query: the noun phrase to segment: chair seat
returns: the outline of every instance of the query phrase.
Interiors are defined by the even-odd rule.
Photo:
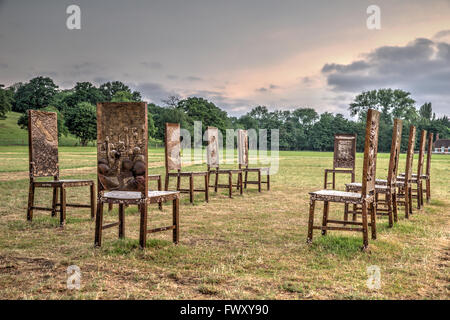
[[[265,171],[269,172],[270,168],[266,167],[262,167],[260,168],[243,168],[242,170],[249,172],[252,172]]]
[[[338,202],[359,203],[357,204],[362,203],[362,197],[360,193],[331,190],[324,189],[326,190],[322,190],[314,192],[308,193],[310,194],[312,199],[314,200],[325,201]]]
[[[352,183],[346,184],[346,186],[349,190],[354,191],[361,191],[362,189],[362,183],[357,183],[356,182]],[[376,184],[375,186],[376,192],[382,193],[386,193],[390,190],[389,189],[387,185],[378,185]]]
[[[216,172],[221,173],[239,173],[243,171],[242,169],[220,169],[218,170],[214,170],[210,172],[214,173]]]
[[[69,179],[63,180],[65,179],[61,180],[41,181],[36,181],[34,182],[35,186],[40,187],[59,187],[64,185],[65,187],[78,186],[85,186],[92,185],[94,184],[93,180],[73,180]]]
[[[102,202],[115,203],[140,203],[142,194],[141,192],[129,191],[108,191],[110,192],[105,192],[101,198]],[[180,193],[176,191],[148,191],[148,195],[147,202],[150,203],[155,203],[167,201],[172,200],[179,198]]]
[[[177,175],[184,176],[192,176],[190,175],[197,176],[204,176],[208,175],[208,172],[206,171],[201,171],[197,172],[172,172],[168,174],[171,176],[179,176]]]
[[[403,184],[405,180],[405,176],[398,176],[397,178],[397,182],[401,182],[401,184]],[[415,183],[417,183],[417,174],[414,178],[413,175],[410,180],[410,182]]]
[[[428,177],[428,175],[426,174],[422,174],[421,177],[423,179],[427,179]],[[413,178],[417,178],[417,174],[414,174],[413,172],[412,176]],[[400,173],[399,176],[404,177],[405,175],[405,173]]]

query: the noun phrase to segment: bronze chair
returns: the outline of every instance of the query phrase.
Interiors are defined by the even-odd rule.
[[[190,197],[190,202],[193,203],[194,199],[194,192],[205,192],[205,201],[209,202],[208,171],[190,172],[181,172],[181,148],[180,123],[166,123],[165,128],[165,165],[166,169],[165,186],[165,190],[168,190],[169,184],[169,178],[172,176],[177,178],[177,185],[176,190],[185,193],[189,193]],[[194,189],[194,177],[197,176],[204,177],[204,189]],[[181,189],[181,177],[189,177],[189,189]],[[171,172],[171,170],[176,170],[176,172]]]
[[[371,226],[371,231],[372,239],[376,239],[376,232],[375,179],[379,124],[380,112],[369,109],[367,115],[363,171],[361,193],[347,192],[343,191],[329,190],[326,189],[310,193],[310,204],[308,228],[307,243],[311,243],[313,238],[313,230],[317,229],[322,231],[322,235],[326,235],[327,230],[340,230],[362,232],[363,236],[363,248],[365,251],[368,247],[368,227]],[[360,205],[362,206],[362,222],[334,220],[328,218],[330,202]],[[324,201],[322,226],[314,226],[314,213],[316,201]],[[350,227],[344,227],[347,225],[360,226],[360,228]],[[343,226],[328,226],[329,223],[337,225],[345,225]],[[368,223],[368,211],[372,221]]]
[[[393,221],[398,222],[397,205],[397,175],[400,151],[402,128],[402,120],[398,119],[394,119],[393,131],[391,147],[391,151],[388,172],[387,183],[382,185],[378,184],[375,185],[376,193],[376,208],[377,214],[383,215],[387,214],[389,218],[389,227],[393,227]],[[353,182],[355,183],[346,184],[346,192],[361,192],[362,184]],[[353,211],[353,221],[356,221],[356,215],[361,213],[360,209],[354,204]],[[383,201],[379,200],[379,194],[385,194],[385,200]],[[344,216],[344,220],[348,221],[348,212],[345,212]],[[381,203],[385,205],[383,208],[380,208]]]
[[[249,168],[248,134],[247,130],[238,129],[238,140],[237,138],[238,145],[239,169],[242,169],[244,174],[244,188],[247,188],[247,184],[258,184],[258,191],[261,192],[262,188],[262,184],[267,184],[267,190],[270,190],[270,168],[266,167],[253,168]],[[248,180],[248,173],[252,173],[257,172],[257,180],[252,181]],[[261,177],[263,173],[266,175],[266,181],[262,181]]]
[[[148,125],[147,104],[142,102],[124,103],[97,103],[97,150],[98,204],[95,232],[95,246],[101,246],[103,230],[109,228],[117,226],[119,238],[125,238],[125,205],[137,205],[140,213],[140,247],[145,249],[147,233],[151,233],[169,230],[173,230],[173,243],[179,243],[179,192],[169,191],[148,191]],[[147,229],[148,204],[166,202],[173,201],[173,225],[152,229]],[[103,207],[105,203],[119,204],[119,221],[103,225]]]
[[[424,157],[425,149],[426,137],[427,131],[422,129],[419,148],[418,164],[417,171],[415,175],[411,173],[410,183],[415,185],[415,188],[411,188],[412,194],[412,199],[417,199],[417,207],[420,211],[423,205],[423,195],[424,193],[422,180],[423,172]],[[399,181],[404,181],[406,172],[401,174],[401,175],[397,177]]]
[[[57,114],[53,112],[48,112],[29,110],[28,115],[29,160],[29,173],[30,179],[27,214],[27,220],[32,222],[33,216],[33,210],[40,210],[51,211],[51,216],[55,217],[59,206],[60,218],[60,226],[63,227],[66,220],[66,207],[91,208],[91,217],[93,220],[95,213],[95,197],[94,182],[91,180],[60,180],[59,174],[58,151],[58,141]],[[66,188],[88,186],[90,187],[90,204],[71,204],[66,202]],[[34,206],[35,194],[35,188],[52,188],[53,193],[52,208]],[[43,177],[51,177],[53,175],[54,181],[36,181],[36,178]],[[58,204],[58,192],[60,195],[60,201]]]
[[[334,150],[333,169],[325,169],[324,178],[324,189],[327,189],[330,184],[332,185],[332,189],[335,190],[336,188],[336,173],[342,173],[351,175],[351,183],[355,182],[355,170],[356,148],[356,144],[357,134],[335,134],[334,139]],[[332,172],[332,182],[328,182],[328,174]]]
[[[425,174],[421,174],[421,180],[424,180],[426,185],[424,191],[423,189],[423,193],[425,193],[427,203],[429,203],[431,198],[431,159],[432,153],[433,137],[433,133],[430,132],[428,136],[428,143],[427,141],[428,146],[427,153],[426,170]],[[412,179],[416,179],[417,177],[417,172],[416,174],[412,173]],[[405,173],[402,173],[399,175],[404,177]],[[423,195],[421,204],[423,205]]]
[[[215,183],[210,187],[214,187],[214,191],[217,192],[219,188],[224,188],[228,189],[229,194],[229,198],[232,198],[232,191],[234,186],[239,190],[241,195],[243,191],[243,173],[242,169],[220,169],[219,166],[220,162],[219,155],[219,139],[218,128],[214,127],[208,127],[206,132],[208,141],[207,152],[207,169],[210,178],[213,173],[215,176]],[[219,175],[228,175],[228,184],[219,184]],[[237,183],[233,185],[233,174],[237,174]]]
[[[148,177],[148,181],[156,181],[157,183],[157,189],[158,191],[162,191],[162,187],[161,176],[160,174],[149,174]],[[113,203],[109,203],[108,206],[108,211],[112,211],[113,207]],[[159,202],[158,204],[159,210],[162,210],[162,202]],[[128,205],[124,205],[127,207],[128,207]]]

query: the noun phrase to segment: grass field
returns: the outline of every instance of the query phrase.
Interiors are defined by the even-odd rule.
[[[171,243],[171,232],[149,235],[148,248],[144,251],[138,249],[139,216],[135,207],[126,210],[126,240],[118,240],[116,228],[104,230],[103,248],[94,249],[94,222],[90,220],[88,209],[69,208],[67,214],[68,220],[65,229],[58,228],[58,219],[50,217],[48,212],[36,211],[34,222],[28,223],[25,218],[28,186],[28,153],[26,147],[0,147],[0,299],[254,299],[449,299],[450,283],[449,172],[450,156],[434,155],[432,163],[432,202],[419,212],[415,210],[410,220],[405,220],[401,206],[399,223],[389,230],[386,218],[378,218],[378,240],[370,241],[371,253],[360,252],[362,243],[361,234],[331,232],[323,238],[316,230],[313,245],[307,246],[306,241],[309,192],[320,189],[323,183],[323,170],[332,166],[332,153],[298,152],[280,152],[280,170],[272,179],[272,191],[259,193],[253,187],[229,200],[224,189],[216,195],[212,191],[210,202],[206,205],[201,194],[197,195],[194,205],[189,204],[187,195],[183,195],[180,211],[181,223],[181,243],[176,246]],[[63,178],[96,179],[95,170],[96,153],[93,147],[60,147],[60,164]],[[171,219],[170,206],[166,205],[161,213],[154,205],[149,210],[149,228],[164,225]],[[81,289],[72,291],[66,288],[66,270],[69,265],[78,265],[82,271]],[[367,289],[367,266],[376,265],[381,268],[381,290]],[[151,149],[149,155],[150,173],[163,173],[163,149]],[[68,199],[77,202],[88,202],[88,188],[68,190]],[[388,164],[388,154],[379,154],[377,177],[385,178]],[[50,191],[37,190],[37,204],[50,204]],[[331,205],[331,216],[342,218],[343,205]],[[117,221],[117,210],[115,209],[104,218],[109,222]],[[363,156],[358,153],[357,166],[359,179]],[[194,165],[185,169],[202,170],[206,166]],[[316,210],[317,222],[321,217],[321,204]],[[339,177],[339,187],[346,181],[344,177]],[[406,158],[401,157],[401,171]]]

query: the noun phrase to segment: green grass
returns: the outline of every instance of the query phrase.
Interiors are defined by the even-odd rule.
[[[323,170],[332,166],[332,152],[280,152],[280,169],[271,179],[272,191],[259,193],[251,186],[240,196],[229,199],[223,190],[216,194],[211,190],[209,204],[203,203],[203,195],[197,193],[194,205],[190,205],[187,194],[182,196],[180,212],[181,226],[181,243],[176,246],[171,243],[171,232],[149,234],[146,251],[138,250],[139,214],[135,207],[126,208],[126,240],[117,239],[118,228],[105,229],[102,248],[94,249],[94,223],[90,218],[88,209],[68,208],[67,225],[63,230],[58,227],[58,218],[51,218],[49,212],[36,211],[33,223],[25,220],[28,185],[28,154],[26,146],[0,146],[0,268],[0,299],[11,299],[269,299],[449,299],[449,258],[449,195],[448,172],[450,156],[433,155],[432,170],[432,203],[406,221],[400,206],[399,223],[388,229],[387,218],[378,218],[378,240],[370,241],[371,253],[365,253],[360,250],[362,243],[361,234],[329,231],[325,237],[316,230],[312,245],[306,245],[309,192],[320,189],[323,184]],[[61,175],[65,178],[96,179],[95,169],[96,155],[94,147],[60,147]],[[171,224],[171,208],[168,203],[161,212],[154,205],[149,208],[149,228]],[[66,268],[73,263],[82,270],[82,287],[80,291],[66,290]],[[164,173],[164,149],[151,149],[149,153],[149,173]],[[382,286],[380,290],[369,290],[366,285],[367,266],[376,265],[381,268]],[[78,203],[88,202],[88,188],[68,189],[68,201]],[[386,177],[389,155],[378,154],[377,176]],[[49,190],[37,189],[37,205],[50,205],[51,197]],[[343,205],[331,204],[330,218],[342,218]],[[106,223],[117,221],[117,208],[104,214]],[[357,154],[357,180],[361,177],[362,154]],[[186,165],[185,170],[205,170],[205,164]],[[321,204],[316,208],[316,223],[321,223]],[[338,176],[339,189],[350,177]],[[400,169],[404,169],[405,159],[402,155]]]

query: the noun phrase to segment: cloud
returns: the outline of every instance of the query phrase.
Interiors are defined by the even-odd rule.
[[[7,69],[8,68],[8,64],[4,63],[0,63],[0,69]]]
[[[413,98],[422,103],[426,101],[438,102],[433,104],[435,111],[444,114],[450,103],[450,43],[422,38],[418,38],[404,46],[383,46],[363,55],[362,59],[346,64],[326,63],[322,69],[322,73],[326,78],[328,84],[335,93],[358,93],[362,91],[389,87],[402,89],[411,92]]]
[[[450,35],[450,30],[444,30],[437,32],[433,37],[433,39],[440,39],[446,37]]]
[[[140,64],[146,68],[155,70],[159,70],[163,68],[163,66],[160,62],[156,62],[155,61],[151,62],[141,62]]]
[[[159,104],[162,100],[167,98],[172,95],[176,95],[176,93],[172,91],[167,90],[164,86],[158,83],[150,82],[145,82],[143,83],[139,83],[129,86],[131,87],[141,93],[141,94],[144,99],[154,103]]]
[[[274,84],[271,84],[267,87],[265,87],[257,88],[256,91],[262,93],[268,92],[276,89],[280,88],[280,87]]]
[[[186,79],[184,80],[193,81],[202,81],[203,79],[203,78],[195,76],[189,76],[184,78]]]

